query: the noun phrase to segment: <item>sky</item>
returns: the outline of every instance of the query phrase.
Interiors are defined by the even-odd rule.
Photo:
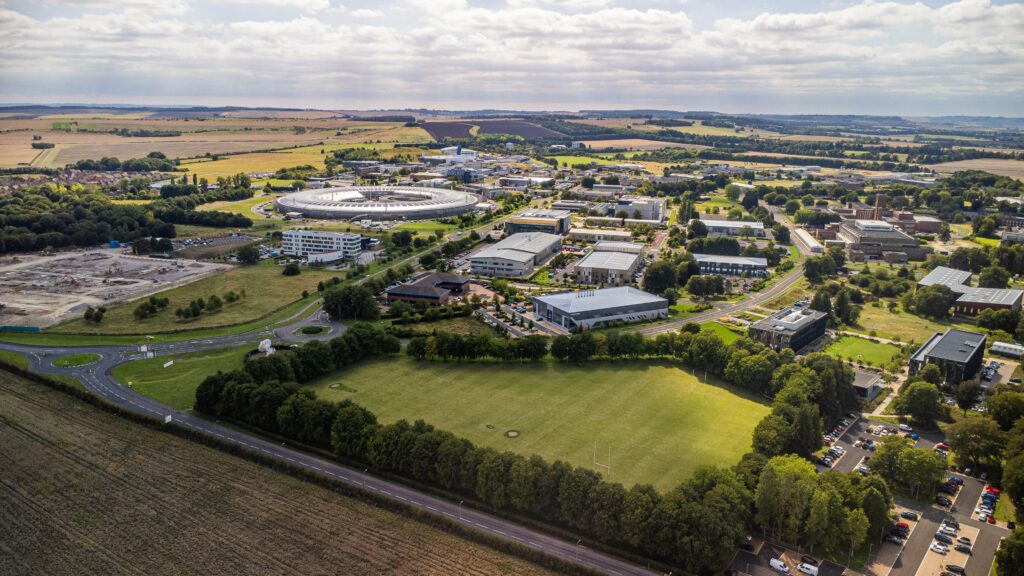
[[[1024,3],[983,0],[861,1],[533,0],[0,0],[0,103],[125,103],[154,105],[267,106],[345,110],[413,108],[555,110],[652,108],[736,113],[1024,116]]]

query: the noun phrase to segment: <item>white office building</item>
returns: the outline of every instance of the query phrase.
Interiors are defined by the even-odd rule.
[[[353,258],[357,257],[361,250],[361,236],[357,234],[330,232],[325,231],[292,229],[285,231],[282,235],[282,253],[287,255],[308,257],[312,255],[321,255],[313,260],[324,261]],[[324,254],[332,254],[325,258]]]
[[[616,286],[629,283],[633,274],[640,268],[641,256],[637,253],[593,251],[578,262],[575,268],[577,280],[581,283],[586,284],[610,286]]]

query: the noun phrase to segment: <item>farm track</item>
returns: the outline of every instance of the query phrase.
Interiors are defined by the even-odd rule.
[[[419,523],[205,447],[132,424],[46,388],[0,374],[0,469],[0,532],[14,537],[0,539],[0,574],[335,574],[339,573],[542,574],[535,566],[466,542]]]

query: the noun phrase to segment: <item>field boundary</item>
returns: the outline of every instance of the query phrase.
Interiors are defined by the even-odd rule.
[[[587,576],[595,576],[601,573],[555,557],[538,550],[478,531],[439,515],[366,491],[347,483],[330,479],[299,466],[286,463],[232,443],[220,440],[210,435],[178,425],[174,422],[169,423],[116,406],[84,390],[14,365],[0,358],[0,369],[16,376],[70,395],[110,414],[124,418],[153,430],[171,434],[253,462],[381,508],[400,514],[451,534],[564,574]],[[316,450],[310,451],[300,443],[291,443],[315,454],[322,454]],[[389,474],[380,476],[394,480]],[[523,523],[533,527],[538,527],[532,523]],[[630,558],[619,553],[615,556]],[[611,551],[606,546],[600,550]],[[404,484],[410,485],[402,478]]]

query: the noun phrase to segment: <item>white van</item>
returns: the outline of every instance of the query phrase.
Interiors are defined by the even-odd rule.
[[[797,569],[798,571],[811,576],[818,576],[818,567],[810,564],[802,563],[797,565]]]
[[[770,566],[772,570],[785,574],[789,574],[790,571],[788,566],[780,559],[774,558],[770,560]]]

